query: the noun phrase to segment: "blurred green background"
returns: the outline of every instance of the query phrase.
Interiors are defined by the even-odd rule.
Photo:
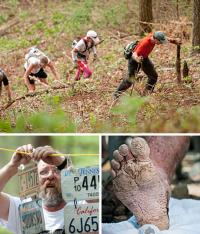
[[[15,149],[22,145],[28,144],[32,144],[35,148],[39,146],[50,145],[55,149],[62,153],[75,154],[99,154],[99,137],[97,136],[54,136],[21,136],[17,136],[0,136],[0,148]],[[88,166],[92,166],[99,165],[99,156],[74,156],[72,158],[73,164],[77,167]],[[17,196],[19,192],[18,177],[16,176],[9,181],[3,191],[12,195]],[[13,153],[11,152],[0,150],[0,169],[10,160]],[[0,228],[0,234],[6,234],[10,233],[5,230],[4,228]]]

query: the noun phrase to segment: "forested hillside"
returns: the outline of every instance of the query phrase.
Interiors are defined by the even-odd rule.
[[[141,94],[147,79],[141,70],[137,76],[138,79],[132,93],[131,89],[123,95],[115,106],[113,106],[113,93],[127,72],[127,62],[123,55],[123,49],[126,44],[134,40],[142,38],[139,28],[139,6],[137,0],[105,1],[98,1],[88,0],[82,1],[68,0],[40,0],[36,1],[22,0],[8,0],[0,2],[1,11],[0,16],[0,66],[6,73],[10,81],[13,94],[11,103],[7,103],[7,96],[4,88],[1,96],[0,111],[0,132],[7,132],[198,132],[200,127],[198,115],[200,111],[199,104],[200,70],[198,53],[192,55],[192,1],[158,0],[152,0],[153,19],[150,25],[153,31],[164,31],[166,35],[170,37],[181,38],[182,42],[181,49],[181,66],[186,61],[189,67],[189,74],[178,84],[176,70],[177,45],[169,44],[156,46],[150,57],[154,63],[159,76],[157,84],[153,94],[142,98]],[[38,84],[34,94],[29,95],[23,81],[24,69],[24,57],[31,46],[36,46],[47,54],[52,60],[61,78],[61,82],[54,82],[50,72],[48,73],[49,89]],[[93,71],[92,78],[74,81],[75,72],[71,60],[71,44],[78,36],[83,37],[89,29],[95,30],[103,42],[97,46],[98,61],[93,62],[91,56],[89,63]]]

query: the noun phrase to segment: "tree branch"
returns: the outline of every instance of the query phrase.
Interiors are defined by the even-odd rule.
[[[4,111],[14,104],[14,103],[18,101],[26,98],[27,97],[32,97],[40,95],[45,93],[49,93],[50,91],[62,89],[69,87],[69,85],[62,85],[55,87],[51,87],[51,89],[47,89],[31,93],[28,93],[22,96],[20,96],[8,103],[3,107],[0,109],[0,113],[2,111]],[[69,84],[72,85],[74,84]]]

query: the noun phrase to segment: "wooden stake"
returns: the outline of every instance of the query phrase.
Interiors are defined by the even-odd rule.
[[[177,45],[177,51],[176,66],[177,80],[178,83],[181,83],[181,60],[180,55],[181,45]]]

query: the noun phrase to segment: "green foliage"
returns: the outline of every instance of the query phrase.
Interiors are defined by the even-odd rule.
[[[55,11],[52,16],[52,21],[54,25],[62,23],[61,24],[63,24],[63,22],[64,22],[66,17],[65,14],[59,11]]]
[[[69,136],[65,137],[61,136],[54,136],[52,137],[53,141],[53,145],[63,152],[67,153],[76,154],[80,153],[81,154],[98,154],[99,150],[98,136]],[[99,160],[99,156],[76,156],[72,157],[73,164],[77,167],[90,166],[98,165]]]
[[[117,115],[121,115],[125,113],[127,117],[128,123],[131,129],[133,130],[136,126],[137,114],[138,112],[142,107],[146,101],[147,99],[143,97],[143,98],[139,96],[134,96],[130,97],[126,96],[127,97],[123,97],[120,104],[117,107],[113,108],[113,113]]]
[[[90,18],[90,12],[83,8],[84,9],[78,9],[74,12],[73,13],[72,15],[66,23],[66,27],[68,31],[76,33],[74,32],[76,32],[82,27],[80,26],[87,24]]]
[[[0,118],[0,132],[11,132],[12,131],[11,127],[10,122],[9,120],[1,120]]]
[[[107,7],[107,9],[104,9],[102,13],[102,17],[99,23],[104,24],[107,26],[111,26],[111,27],[123,25],[125,19],[125,15],[126,15],[128,11],[127,6],[125,1],[120,1],[119,4],[115,5],[113,5],[113,4]]]
[[[60,27],[59,26],[56,26],[52,27],[46,27],[46,30],[44,32],[45,37],[51,37],[57,35],[60,31]]]
[[[0,228],[0,234],[10,234],[12,233],[7,230],[3,228]]]
[[[199,45],[197,46],[193,46],[193,51],[198,52],[200,52],[200,46]]]
[[[19,17],[21,20],[22,21],[28,20],[27,19],[30,13],[28,10],[21,10],[19,14]]]
[[[30,28],[32,29],[30,30],[34,32],[39,30],[40,31],[44,31],[46,27],[46,23],[43,21],[41,20],[37,22]]]
[[[182,131],[183,132],[199,132],[200,130],[200,118],[199,120],[200,112],[200,107],[198,106],[191,108],[189,112],[188,110],[187,112],[182,108],[181,107],[178,111],[178,117],[179,117],[176,121],[176,125],[177,123],[177,121],[180,125],[179,127]],[[174,122],[174,124],[174,129],[176,126]],[[179,118],[179,122],[178,120]]]
[[[189,76],[187,76],[183,78],[184,82],[187,84],[191,83],[192,82],[192,78]]]
[[[71,133],[76,131],[75,125],[74,124],[66,115],[64,111],[58,108],[59,109],[57,109],[51,113],[47,114],[46,112],[39,112],[35,114],[32,114],[28,116],[24,117],[24,115],[22,115],[18,118],[15,129],[12,130],[15,132],[25,132],[29,131],[36,132],[48,132],[55,133],[59,132],[60,133],[71,132]]]
[[[7,4],[11,7],[16,8],[19,3],[19,0],[7,0]]]
[[[6,51],[16,49],[24,48],[29,46],[30,44],[30,43],[27,39],[23,38],[17,39],[19,40],[14,39],[10,39],[6,37],[1,37],[0,40],[0,50],[2,51]]]
[[[95,125],[97,121],[95,114],[92,112],[89,114],[89,120],[91,127],[95,126]]]
[[[4,15],[0,14],[0,25],[5,22],[6,22],[7,19],[6,19]]]

